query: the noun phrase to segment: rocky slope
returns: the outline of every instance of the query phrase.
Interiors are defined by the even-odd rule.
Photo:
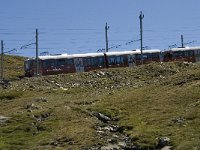
[[[100,70],[84,73],[26,78],[10,78],[9,82],[0,86],[0,103],[1,107],[0,114],[0,149],[171,149],[200,149],[199,139],[200,111],[200,98],[199,94],[200,88],[200,65],[183,62],[177,62],[175,63],[156,63],[130,68],[121,68]]]

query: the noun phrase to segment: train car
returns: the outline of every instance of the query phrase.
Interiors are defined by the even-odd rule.
[[[164,62],[173,61],[180,61],[195,62],[199,62],[200,60],[200,47],[185,47],[183,48],[174,48],[168,51],[164,52],[163,53],[163,58],[164,56],[163,60]]]
[[[103,53],[89,53],[87,54],[76,54],[70,55],[64,54],[60,55],[40,56],[39,57],[39,74],[41,75],[45,75],[62,74],[78,72],[84,72],[94,70],[94,69],[105,68],[105,64],[104,55]],[[26,61],[25,62],[25,71],[28,76],[35,76],[36,74],[36,60],[34,59],[30,59]]]
[[[93,70],[104,68],[106,67],[104,55],[104,53],[89,53],[85,54],[78,54],[70,55],[74,61],[74,65],[76,70],[74,71],[77,72],[87,72]]]
[[[136,65],[136,54],[140,53],[139,52],[135,50],[131,51],[127,51],[115,52],[109,52],[105,53],[105,60],[107,60],[108,65],[107,67],[115,68],[116,67],[132,67]]]
[[[158,62],[162,61],[161,58],[161,50],[157,49],[154,49],[150,50],[143,50],[143,64],[147,64],[153,62]],[[139,49],[138,52],[136,55],[136,63],[137,65],[141,65],[142,63],[142,59],[141,52]]]
[[[68,73],[83,72],[87,72],[93,70],[105,68],[126,67],[133,67],[141,64],[141,54],[140,50],[135,50],[131,51],[111,52],[102,53],[98,53],[76,54],[71,55],[63,54],[59,55],[39,56],[39,74],[42,75],[65,74]],[[144,50],[143,53],[143,60],[146,65],[146,63],[155,62],[159,62],[160,60],[160,50]],[[25,75],[28,76],[35,76],[36,74],[36,60],[34,59],[27,59],[24,64],[25,68]]]

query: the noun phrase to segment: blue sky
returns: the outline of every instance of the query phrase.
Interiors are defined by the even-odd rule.
[[[43,52],[47,51],[52,54],[61,53],[78,53],[95,52],[99,49],[105,48],[105,35],[104,31],[106,21],[110,27],[108,32],[109,42],[109,47],[117,45],[121,45],[120,47],[111,49],[113,51],[140,49],[140,43],[136,41],[126,45],[126,43],[140,38],[139,34],[139,17],[140,11],[143,11],[145,17],[143,21],[144,31],[144,46],[154,49],[166,49],[171,45],[176,44],[180,46],[180,38],[182,33],[184,36],[184,42],[193,42],[187,46],[196,46],[200,45],[200,15],[199,11],[200,0],[122,0],[42,0],[1,0],[0,11],[0,40],[4,40],[5,52],[14,48],[17,49],[16,55],[33,56],[35,55],[35,44],[26,48],[20,49],[23,46],[35,42],[35,29],[38,28],[39,32],[39,51]]]

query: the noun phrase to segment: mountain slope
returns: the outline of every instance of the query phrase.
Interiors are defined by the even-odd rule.
[[[200,120],[200,97],[199,93],[200,89],[200,64],[195,64],[175,62],[176,63],[154,63],[142,66],[131,68],[121,68],[95,71],[84,73],[39,77],[16,79],[0,88],[0,106],[1,104],[0,116],[5,119],[0,119],[0,149],[97,149],[120,148],[151,149],[160,148],[169,145],[176,149],[199,149],[200,144],[199,140]],[[164,136],[171,140],[164,144],[158,139],[164,138]]]

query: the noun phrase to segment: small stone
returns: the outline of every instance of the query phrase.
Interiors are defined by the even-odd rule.
[[[119,142],[118,145],[119,147],[124,148],[126,147],[126,143],[124,142]]]
[[[111,117],[110,119],[109,117],[104,115],[104,114],[96,112],[91,113],[100,120],[104,122],[105,122],[111,121]]]
[[[161,137],[159,138],[158,139],[158,143],[157,147],[162,148],[169,145],[170,143],[170,138],[166,137]]]
[[[172,150],[172,146],[164,146],[166,147],[161,148],[161,150]]]
[[[0,116],[0,124],[4,123],[10,119],[10,117]]]
[[[119,150],[121,148],[117,145],[107,145],[109,146],[105,146],[101,147],[101,150]]]
[[[119,129],[120,128],[116,125],[112,125],[111,127],[110,125],[110,131],[113,132],[117,132]]]

